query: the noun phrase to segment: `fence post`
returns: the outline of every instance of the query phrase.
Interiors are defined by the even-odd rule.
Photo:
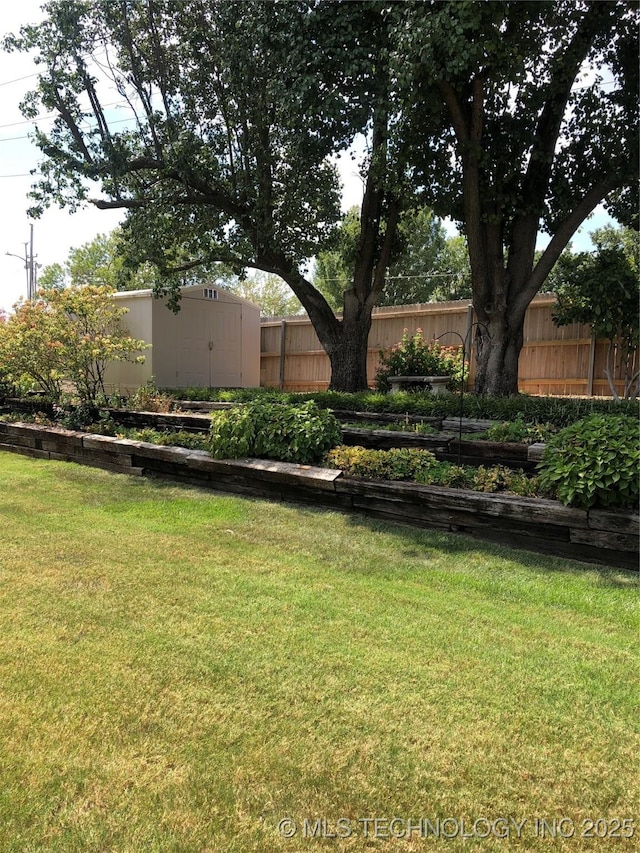
[[[464,340],[468,342],[469,353],[468,367],[466,372],[467,382],[468,384],[470,382],[472,366],[473,356],[475,348],[470,333],[473,323],[474,308],[472,303],[467,306],[466,325]]]
[[[594,375],[596,348],[596,336],[592,331],[591,335],[589,355],[587,385],[587,396],[593,396]]]
[[[286,320],[282,319],[281,323],[280,346],[279,375],[279,389],[284,391],[285,373],[286,340]]]

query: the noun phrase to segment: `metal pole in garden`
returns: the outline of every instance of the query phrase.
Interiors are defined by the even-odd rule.
[[[439,340],[447,335],[455,335],[461,340],[462,346],[462,361],[461,376],[460,399],[459,427],[458,434],[458,465],[461,465],[462,422],[464,411],[464,395],[465,367],[467,355],[467,350],[470,339],[471,333],[476,326],[480,326],[485,329],[488,337],[491,337],[487,328],[483,323],[476,321],[469,326],[464,337],[458,332],[453,329],[433,338]]]

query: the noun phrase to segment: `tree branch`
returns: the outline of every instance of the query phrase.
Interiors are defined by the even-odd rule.
[[[617,12],[615,4],[607,2],[591,2],[575,33],[568,47],[559,49],[560,55],[555,57],[555,67],[546,88],[549,93],[539,117],[522,190],[523,198],[533,201],[534,205],[540,204],[544,201],[552,168],[553,161],[562,123],[577,74],[593,43],[594,38],[604,25],[603,15],[605,14],[612,19]]]
[[[121,199],[115,200],[89,199],[90,203],[100,210],[125,209],[140,209],[146,207],[149,203],[149,201],[145,199]]]
[[[542,286],[552,268],[576,231],[597,205],[605,199],[608,194],[624,183],[624,177],[616,173],[610,173],[592,187],[576,205],[571,212],[556,229],[554,235],[544,251],[527,282],[525,289],[518,295],[514,303],[515,309],[526,307]]]
[[[441,80],[436,83],[449,113],[453,128],[459,143],[466,146],[470,143],[470,133],[461,103],[457,93],[451,83],[445,80]]]

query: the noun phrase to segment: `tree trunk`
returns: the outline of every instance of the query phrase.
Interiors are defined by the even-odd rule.
[[[331,378],[329,390],[348,392],[366,391],[368,387],[367,372],[368,337],[371,325],[371,312],[365,309],[355,318],[345,318],[341,326],[341,333],[325,348],[329,357],[331,365]]]
[[[359,299],[353,288],[345,293],[343,319],[339,320],[323,296],[296,270],[290,270],[283,261],[280,266],[270,268],[286,281],[300,300],[307,312],[321,345],[329,357],[331,368],[330,390],[353,392],[368,390],[367,371],[368,336],[370,331],[372,310],[375,303],[375,294],[370,292],[364,300]]]
[[[510,320],[502,313],[486,317],[480,321],[476,331],[477,364],[474,388],[474,393],[495,396],[513,396],[518,394],[518,369],[519,355],[522,347],[524,318],[519,322]]]

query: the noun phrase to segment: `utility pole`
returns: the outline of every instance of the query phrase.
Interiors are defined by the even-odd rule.
[[[35,274],[35,260],[33,251],[34,243],[34,226],[31,222],[30,227],[30,241],[29,264],[28,275],[29,279],[28,292],[28,299],[31,300],[35,298],[36,287]]]
[[[27,300],[35,299],[36,289],[37,264],[35,262],[36,255],[34,255],[34,226],[30,223],[30,240],[24,244],[24,256],[18,255],[8,252],[5,253],[6,255],[18,258],[23,261],[26,272],[27,284]]]

